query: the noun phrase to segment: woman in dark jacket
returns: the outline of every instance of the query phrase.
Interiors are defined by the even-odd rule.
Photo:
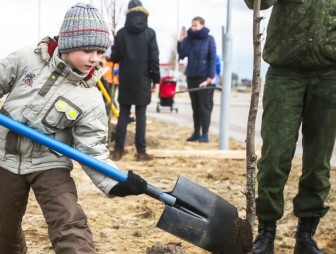
[[[204,26],[205,22],[203,18],[199,17],[195,17],[192,21],[192,27],[187,31],[189,32],[182,31],[178,44],[178,49],[179,59],[188,58],[188,63],[186,68],[186,72],[188,87],[188,89],[210,85],[215,76],[216,64],[216,47],[214,39],[209,33],[209,29]],[[188,138],[187,141],[209,142],[208,133],[210,124],[213,101],[213,90],[209,89],[209,90],[198,91],[189,93],[193,110],[194,132],[191,137]],[[201,133],[201,127],[202,129],[202,136]]]
[[[146,142],[145,138],[146,126],[146,112],[147,106],[151,101],[151,94],[160,80],[159,59],[159,52],[157,44],[155,31],[147,26],[148,11],[143,7],[141,2],[137,0],[131,0],[129,4],[124,28],[120,29],[116,35],[114,44],[112,47],[111,60],[114,62],[119,62],[119,93],[118,100],[120,107],[120,113],[116,130],[115,148],[111,158],[116,161],[121,159],[124,152],[124,145],[131,106],[135,104],[136,110],[136,132],[135,143],[137,151],[137,161],[143,161],[150,160],[155,157],[146,153]]]

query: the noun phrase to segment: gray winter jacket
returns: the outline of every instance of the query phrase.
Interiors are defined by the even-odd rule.
[[[60,59],[57,48],[50,55],[50,43],[56,43],[51,38],[46,37],[35,50],[30,48],[20,50],[11,54],[7,58],[0,60],[0,97],[8,95],[1,109],[2,113],[37,130],[73,147],[87,154],[105,162],[115,167],[114,163],[108,159],[109,152],[106,146],[107,136],[107,120],[104,103],[101,94],[97,88],[96,83],[100,77],[101,70],[97,68],[91,78],[75,73],[65,62]],[[0,166],[16,174],[26,174],[56,168],[73,168],[72,160],[56,152],[25,137],[18,135],[0,125]],[[83,168],[95,185],[107,195],[109,191],[117,182],[82,164]]]

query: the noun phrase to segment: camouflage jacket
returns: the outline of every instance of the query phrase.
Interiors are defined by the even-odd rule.
[[[309,70],[316,69],[336,68],[336,0],[261,0],[261,9],[266,9],[273,6],[272,11],[267,30],[267,36],[264,48],[263,57],[265,61],[274,66],[287,67]],[[248,7],[253,9],[253,0],[245,0]]]

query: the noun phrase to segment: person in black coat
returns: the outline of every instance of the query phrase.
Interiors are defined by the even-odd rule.
[[[209,29],[205,27],[205,20],[201,17],[195,17],[192,21],[192,26],[187,32],[183,27],[177,47],[179,58],[180,59],[188,58],[188,63],[186,69],[187,83],[189,89],[211,85],[216,73],[216,45],[213,36],[209,35]],[[197,141],[205,143],[209,142],[208,133],[210,124],[213,101],[213,96],[214,90],[211,89],[194,92],[190,92],[191,103],[193,111],[194,129],[194,133],[186,141]],[[201,133],[201,128],[202,130],[202,136]]]
[[[125,26],[118,31],[112,48],[111,61],[119,63],[119,92],[118,99],[120,110],[116,131],[115,147],[111,158],[116,161],[121,159],[124,152],[124,145],[131,106],[135,104],[136,122],[136,130],[135,143],[137,151],[137,161],[144,161],[151,160],[155,157],[146,153],[146,142],[145,138],[146,126],[146,112],[147,106],[151,101],[151,94],[160,81],[159,54],[155,31],[147,26],[147,21],[149,13],[142,5],[141,1],[137,0],[130,0],[127,12]]]

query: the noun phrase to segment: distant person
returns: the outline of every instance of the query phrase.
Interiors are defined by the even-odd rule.
[[[117,63],[113,63],[113,62],[109,60],[109,58],[104,57],[103,66],[103,72],[102,81],[111,98],[113,100],[112,96],[117,92],[119,84],[119,64]],[[113,90],[111,90],[112,83],[114,86]],[[112,72],[113,70],[113,74]]]
[[[96,84],[103,72],[99,64],[100,58],[110,45],[109,30],[100,12],[93,5],[78,3],[68,10],[62,23],[58,38],[46,37],[40,41],[36,49],[30,48],[21,49],[0,60],[0,97],[8,95],[1,109],[1,113],[8,116],[66,144],[72,145],[80,151],[113,166],[106,144],[107,138],[107,120],[104,103]],[[70,174],[73,164],[71,159],[12,131],[0,125],[0,254],[27,253],[27,248],[21,224],[29,198],[30,189],[32,189],[41,208],[48,227],[48,233],[55,254],[81,253],[90,254],[96,253],[90,228],[85,214],[78,202],[76,185]],[[129,171],[127,182],[119,183],[83,164],[82,167],[97,187],[109,197],[142,194],[146,189],[147,183],[139,176]]]
[[[110,61],[104,56],[103,56],[101,64],[103,70],[103,74],[100,80],[101,80],[102,83],[105,89],[112,101],[113,101],[112,94],[113,96],[112,85],[113,81],[112,77],[112,73],[113,63]],[[111,105],[108,104],[105,97],[105,99],[106,111],[108,115],[111,108]],[[115,91],[115,86],[113,86],[113,87]]]
[[[216,75],[212,82],[212,85],[216,87],[220,85],[220,81],[221,79],[220,77],[222,66],[220,57],[217,54],[216,56]]]
[[[210,94],[209,98],[210,102],[210,118],[212,113],[214,102],[214,98],[213,100],[214,94],[215,88],[220,86],[220,82],[221,64],[221,60],[219,56],[217,54],[216,57],[216,74],[210,85],[214,88],[209,90]],[[204,87],[209,86],[209,85],[204,83],[200,86],[202,87],[202,86]]]
[[[136,123],[135,144],[137,152],[136,161],[146,161],[153,160],[154,156],[147,153],[146,150],[147,145],[145,137],[146,131],[146,114],[147,106],[151,101],[151,93],[154,92],[156,87],[160,83],[159,53],[155,31],[147,26],[147,21],[149,13],[142,5],[141,1],[137,0],[131,0],[128,5],[125,26],[117,32],[114,44],[112,47],[111,60],[120,63],[119,70],[119,82],[120,80],[118,100],[120,112],[116,129],[115,147],[111,158],[115,161],[120,160],[124,153],[124,147],[131,106],[135,104],[135,117]]]
[[[188,58],[188,63],[186,68],[186,72],[188,89],[211,85],[216,73],[216,47],[214,39],[209,33],[209,29],[205,27],[205,20],[201,17],[196,17],[192,19],[192,26],[187,32],[183,26],[177,47],[179,59]],[[205,90],[194,92],[189,92],[193,112],[194,130],[193,134],[186,141],[198,141],[204,143],[210,142],[208,136],[213,104],[213,89],[203,89]]]
[[[285,200],[283,192],[290,173],[300,129],[302,130],[302,170],[298,185],[298,192],[293,200],[294,215],[299,219],[295,235],[295,241],[294,254],[323,254],[313,238],[321,218],[327,214],[329,208],[325,202],[330,190],[330,162],[336,138],[336,39],[335,35],[336,19],[336,1],[324,0],[315,1],[295,0],[265,0],[260,3],[262,9],[273,8],[268,25],[266,40],[263,53],[263,59],[270,65],[267,72],[263,100],[263,110],[261,134],[263,140],[261,158],[258,162],[258,195],[256,199],[256,215],[258,219],[258,234],[253,244],[253,254],[274,253],[274,245],[277,223],[282,217],[284,213]],[[253,9],[254,0],[245,0],[248,7]]]

